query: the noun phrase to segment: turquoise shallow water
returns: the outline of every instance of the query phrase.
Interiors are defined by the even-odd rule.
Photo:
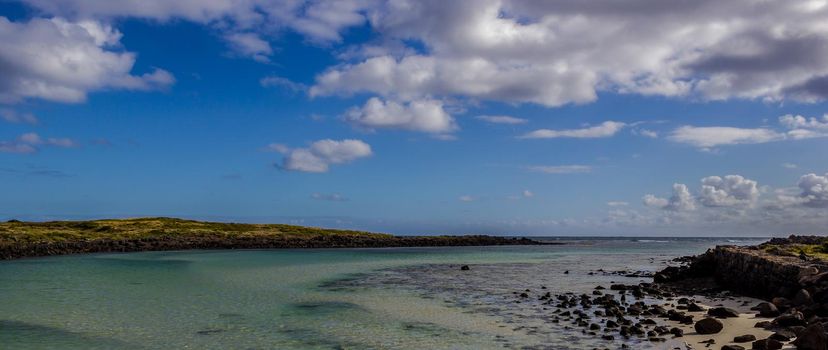
[[[735,244],[724,240],[701,239],[663,240],[581,240],[563,246],[278,250],[153,252],[53,257],[0,262],[0,347],[14,349],[383,349],[588,348],[597,344],[580,334],[549,323],[543,310],[514,303],[514,292],[545,287],[552,292],[584,292],[612,281],[630,283],[645,279],[595,272],[599,269],[656,271],[672,257],[699,253],[717,244]],[[460,264],[470,264],[471,271],[459,271]]]

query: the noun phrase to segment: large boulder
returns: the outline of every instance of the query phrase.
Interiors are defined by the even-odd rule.
[[[806,324],[804,317],[801,312],[793,312],[793,313],[782,315],[774,319],[773,323],[781,327],[802,326]]]
[[[758,315],[761,317],[777,317],[780,313],[778,309],[773,303],[763,302],[752,308],[752,310],[758,311]]]
[[[792,302],[793,304],[798,306],[811,304],[813,300],[810,294],[807,290],[803,289],[800,289],[796,294],[793,299]]]
[[[764,339],[760,340],[752,342],[752,349],[759,350],[777,350],[782,348],[783,343],[777,340],[773,339]]]
[[[729,308],[721,307],[715,307],[708,310],[707,314],[710,316],[722,318],[738,317],[739,315],[738,311]]]
[[[756,336],[749,334],[745,334],[747,335],[735,336],[733,342],[738,343],[742,343],[751,342],[756,340]]]
[[[794,342],[798,349],[805,350],[828,350],[828,337],[821,323],[816,323],[811,325],[802,331]]]
[[[714,334],[720,332],[723,328],[723,323],[717,319],[711,318],[705,318],[700,320],[695,323],[694,328],[698,334]]]

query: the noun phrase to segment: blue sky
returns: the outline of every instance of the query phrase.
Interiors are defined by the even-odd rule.
[[[828,223],[828,120],[825,116],[828,93],[828,34],[820,23],[828,18],[825,7],[813,2],[735,6],[703,1],[666,8],[643,0],[633,12],[596,2],[577,8],[556,2],[488,1],[466,3],[357,1],[265,3],[223,0],[173,4],[162,1],[149,3],[33,0],[0,3],[0,117],[0,218],[57,219],[147,216],[170,216],[228,221],[277,222],[374,230],[405,234],[468,233],[560,235],[759,235],[816,232]],[[776,13],[774,27],[768,19],[753,12]],[[688,13],[681,21],[670,20],[676,13]]]

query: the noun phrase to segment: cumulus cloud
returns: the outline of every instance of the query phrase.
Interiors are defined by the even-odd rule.
[[[678,212],[685,211],[691,211],[696,209],[694,198],[685,184],[677,183],[673,185],[673,194],[669,199],[657,197],[651,194],[648,194],[643,197],[643,203],[647,206]]]
[[[802,204],[809,207],[820,208],[828,208],[828,173],[822,176],[812,173],[801,176],[797,185],[801,190],[800,196],[802,199]]]
[[[23,123],[33,125],[37,125],[39,122],[38,118],[32,113],[23,113],[10,109],[0,109],[0,119],[6,122],[11,123],[18,124]]]
[[[541,129],[533,131],[521,136],[521,138],[530,139],[557,138],[601,138],[610,137],[614,135],[623,128],[626,124],[621,122],[609,121],[605,121],[599,125],[577,129],[558,130],[546,129]]]
[[[715,127],[705,127],[683,126],[674,130],[668,137],[668,139],[675,142],[689,144],[701,148],[709,148],[724,145],[747,144],[752,144],[769,142],[784,139],[784,134],[765,128],[757,128]]]
[[[555,166],[543,165],[538,165],[536,166],[531,166],[527,167],[528,170],[538,172],[549,174],[560,174],[583,173],[588,173],[592,171],[592,167],[584,165],[559,165]]]
[[[66,138],[43,138],[35,133],[26,133],[19,136],[14,140],[10,141],[0,141],[0,152],[7,153],[15,153],[26,154],[35,153],[39,151],[41,147],[49,146],[64,148],[78,147],[78,143],[72,139]]]
[[[4,17],[0,18],[0,71],[3,78],[0,84],[0,103],[14,103],[27,98],[36,98],[61,102],[80,102],[85,100],[88,92],[107,89],[149,90],[162,89],[174,83],[175,79],[170,73],[158,68],[142,75],[131,74],[136,54],[114,49],[120,43],[121,33],[109,26],[90,20],[74,22],[59,18],[45,19],[37,18],[26,21],[13,22]]]
[[[728,175],[723,177],[715,176],[706,177],[701,180],[702,185],[699,195],[699,201],[702,205],[710,207],[747,206],[751,206],[755,204],[759,196],[760,192],[756,181],[745,178],[739,175]]]
[[[458,128],[453,117],[446,112],[441,101],[433,100],[418,100],[405,103],[400,103],[393,101],[384,101],[378,98],[371,98],[361,107],[355,107],[349,110],[344,117],[344,120],[353,125],[361,128],[370,129],[384,128],[393,129],[400,129],[439,134],[449,133],[454,131]]]
[[[813,101],[828,98],[828,31],[823,24],[828,16],[827,7],[817,1],[803,0],[755,2],[750,0],[671,2],[643,0],[621,5],[612,0],[581,2],[508,0],[408,1],[353,0],[339,1],[300,0],[290,1],[240,0],[182,1],[149,0],[144,1],[24,0],[42,13],[61,17],[106,20],[129,17],[163,21],[182,19],[211,26],[224,35],[249,32],[261,39],[289,30],[322,44],[341,42],[343,31],[367,24],[377,37],[376,42],[347,49],[341,59],[352,61],[334,65],[318,76],[310,94],[325,95],[369,92],[402,101],[429,98],[443,99],[451,96],[553,106],[594,101],[601,92],[670,96],[690,96],[710,100],[736,98],[769,100],[794,99]],[[266,46],[250,37],[230,39],[236,49],[254,58],[268,55]]]
[[[368,144],[360,140],[348,139],[339,141],[328,139],[313,142],[308,148],[298,148],[292,149],[282,145],[273,144],[267,148],[285,154],[280,167],[285,170],[292,171],[319,173],[324,173],[329,171],[330,165],[335,164],[342,164],[349,163],[358,159],[367,157],[372,155],[372,149]]]
[[[510,124],[508,125],[524,124],[528,122],[526,119],[509,116],[501,115],[481,115],[474,118],[476,119],[490,123],[495,124]]]
[[[600,91],[669,96],[692,96],[712,100],[735,98],[777,100],[788,98],[803,99],[800,89],[820,98],[825,98],[824,77],[828,72],[828,41],[823,24],[827,16],[825,7],[806,1],[767,2],[735,1],[726,3],[710,0],[666,4],[657,0],[645,0],[622,6],[610,0],[585,2],[501,0],[447,2],[434,0],[413,2],[403,1],[383,2],[371,8],[370,25],[385,38],[416,41],[426,47],[428,53],[405,54],[401,57],[382,54],[356,62],[336,66],[319,76],[312,93],[325,95],[366,91],[388,96],[412,98],[435,95],[457,96],[513,102],[530,102],[550,106],[593,101]]]

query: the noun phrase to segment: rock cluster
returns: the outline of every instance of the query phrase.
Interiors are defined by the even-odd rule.
[[[774,317],[771,322],[759,322],[756,326],[777,331],[767,339],[753,340],[752,349],[780,349],[784,343],[792,340],[797,349],[814,350],[828,350],[828,264],[803,254],[776,254],[769,246],[751,247],[719,246],[697,257],[683,258],[680,262],[684,265],[669,267],[655,274],[654,281],[666,284],[681,285],[682,281],[710,278],[716,282],[720,288],[768,300],[753,307],[761,317]],[[792,236],[788,238],[773,239],[766,244],[774,244],[773,248],[786,244],[814,244],[825,241],[825,237]],[[695,326],[698,332],[716,330],[715,319],[705,319],[706,324]],[[730,317],[733,311],[723,308],[709,309],[709,316]]]

